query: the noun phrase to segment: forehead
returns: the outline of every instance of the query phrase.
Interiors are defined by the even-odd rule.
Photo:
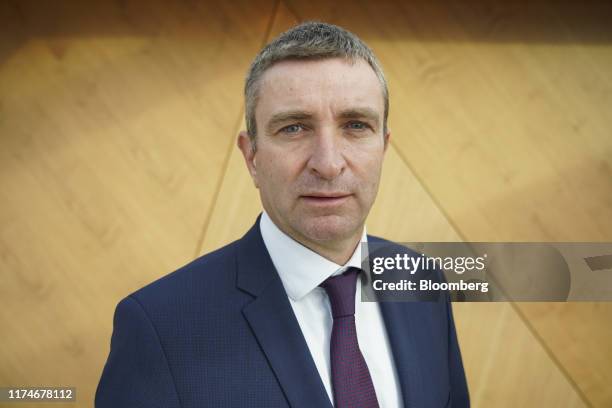
[[[288,110],[301,109],[317,112],[346,110],[356,106],[363,107],[368,107],[380,113],[382,118],[384,103],[381,83],[371,67],[366,61],[359,59],[355,63],[342,58],[329,58],[316,60],[287,60],[276,63],[265,71],[260,80],[259,95],[256,113],[266,116],[273,114],[280,110]]]

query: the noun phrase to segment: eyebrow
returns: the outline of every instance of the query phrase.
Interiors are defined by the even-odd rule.
[[[378,128],[379,124],[379,117],[378,113],[374,110],[368,107],[359,108],[349,109],[341,112],[339,116],[345,119],[364,119],[372,121]]]
[[[271,117],[266,126],[267,133],[273,133],[276,126],[288,121],[303,120],[312,119],[315,115],[309,111],[297,110],[290,110],[276,113]],[[359,108],[351,108],[340,112],[338,117],[344,119],[365,119],[374,122],[375,126],[379,127],[379,114],[374,110],[367,107],[363,107]]]
[[[266,126],[266,130],[268,134],[273,133],[276,126],[284,122],[298,120],[305,120],[310,119],[314,116],[311,112],[299,110],[290,110],[276,113],[271,117]]]

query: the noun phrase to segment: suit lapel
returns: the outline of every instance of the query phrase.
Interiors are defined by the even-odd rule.
[[[292,308],[281,281],[261,237],[258,218],[255,224],[240,241],[237,257],[237,286],[256,298],[243,309],[243,315],[248,322],[274,373],[291,407],[332,407]]]
[[[417,309],[422,306],[417,302],[395,301],[382,301],[378,301],[391,348],[401,390],[404,407],[419,407],[424,406],[424,388],[422,367],[420,363],[421,359],[416,350],[427,350],[420,348],[421,344],[417,344],[421,338],[424,328],[418,318],[422,313]],[[368,235],[369,248],[367,253],[371,254],[392,243],[373,236]],[[370,262],[369,270],[372,271],[372,256],[363,260]],[[382,248],[379,244],[385,244]]]
[[[379,303],[393,355],[396,369],[401,387],[404,407],[417,407],[424,406],[423,393],[424,385],[422,380],[423,376],[421,372],[421,368],[419,363],[420,359],[416,352],[419,348],[415,344],[420,329],[413,318],[415,311],[409,310],[410,306],[418,305],[417,303],[407,302],[381,302]]]

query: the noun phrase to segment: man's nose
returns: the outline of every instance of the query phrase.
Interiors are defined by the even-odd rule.
[[[339,176],[344,170],[347,164],[344,155],[342,135],[336,133],[334,130],[328,128],[319,130],[313,139],[312,153],[308,163],[309,170],[325,180],[332,180]]]

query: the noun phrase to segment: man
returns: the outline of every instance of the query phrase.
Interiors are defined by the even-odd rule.
[[[365,220],[377,193],[383,158],[389,142],[387,84],[374,54],[359,38],[337,26],[314,22],[301,24],[275,39],[260,52],[250,68],[245,87],[247,131],[239,134],[238,143],[265,210],[243,238],[200,258],[123,299],[116,308],[111,351],[96,393],[96,407],[285,407],[464,407],[469,405],[467,389],[448,298],[440,302],[386,303],[361,302],[358,284],[364,277],[361,268],[361,241],[382,241],[365,233]]]

